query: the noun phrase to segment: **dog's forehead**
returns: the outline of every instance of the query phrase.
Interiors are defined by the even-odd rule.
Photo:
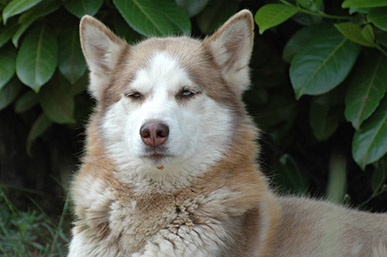
[[[188,73],[184,67],[179,61],[178,57],[164,50],[165,51],[157,51],[153,52],[144,66],[138,69],[135,73],[132,81],[131,86],[135,88],[149,91],[153,88],[162,88],[166,90],[174,90],[181,87],[186,86],[190,86],[192,83]]]

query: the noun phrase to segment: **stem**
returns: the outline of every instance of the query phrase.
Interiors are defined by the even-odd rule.
[[[302,8],[299,6],[298,5],[296,6],[290,3],[285,0],[278,0],[282,3],[288,6],[296,7],[300,12],[316,16],[331,19],[346,20],[350,19],[350,16],[340,16],[327,14],[323,12],[315,12]]]

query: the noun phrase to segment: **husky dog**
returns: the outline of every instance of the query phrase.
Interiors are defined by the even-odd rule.
[[[79,172],[75,175],[71,189],[75,218],[69,257],[104,256],[110,257],[125,256],[242,256],[277,257],[387,256],[387,215],[366,213],[348,209],[324,202],[293,197],[279,197],[272,192],[256,161],[260,148],[255,144],[259,133],[246,111],[240,97],[250,83],[248,65],[252,50],[254,25],[251,13],[244,9],[233,16],[211,36],[202,41],[186,37],[151,38],[134,45],[129,45],[114,34],[104,25],[90,16],[83,17],[80,26],[82,48],[90,71],[90,91],[97,104],[88,126],[85,152]]]

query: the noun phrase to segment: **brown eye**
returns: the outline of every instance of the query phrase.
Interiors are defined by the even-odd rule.
[[[133,100],[137,100],[142,99],[143,95],[141,93],[137,92],[129,92],[131,93],[127,93],[126,92],[125,97],[135,99]]]

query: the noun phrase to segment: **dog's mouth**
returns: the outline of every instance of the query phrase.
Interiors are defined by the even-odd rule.
[[[142,156],[144,157],[152,160],[157,162],[170,156],[167,151],[164,147],[159,147],[157,148],[149,148],[145,150],[145,154]]]

